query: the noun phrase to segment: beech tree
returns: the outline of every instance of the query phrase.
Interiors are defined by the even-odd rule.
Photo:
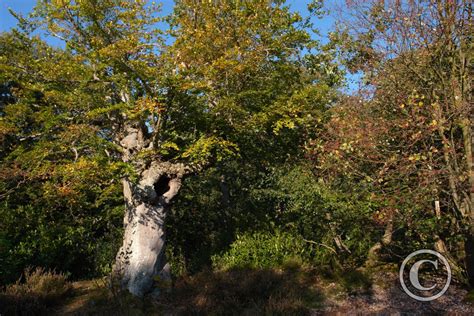
[[[0,225],[1,255],[0,278],[4,281],[15,281],[25,266],[33,264],[70,271],[76,276],[95,275],[108,265],[105,258],[111,250],[99,249],[99,245],[112,244],[114,232],[123,210],[119,179],[127,167],[119,160],[114,160],[109,157],[114,151],[114,145],[101,136],[100,127],[90,123],[87,113],[100,105],[101,85],[88,80],[93,77],[91,69],[77,62],[78,57],[62,50],[53,48],[37,38],[14,31],[0,35],[0,80],[1,84],[0,107],[0,212],[2,220]]]
[[[265,167],[272,161],[283,161],[303,143],[308,128],[334,96],[332,88],[339,79],[331,62],[331,53],[323,50],[310,36],[311,22],[290,11],[283,1],[177,1],[173,14],[164,18],[159,16],[159,6],[144,1],[92,0],[74,1],[55,0],[39,2],[30,20],[19,17],[22,32],[15,32],[15,41],[23,44],[11,47],[11,55],[29,45],[35,45],[21,59],[9,58],[1,61],[8,71],[2,76],[3,87],[10,92],[2,96],[2,102],[14,103],[22,98],[20,94],[38,90],[37,99],[51,110],[48,123],[38,125],[39,133],[33,134],[26,125],[23,133],[40,150],[43,132],[48,131],[67,153],[62,159],[72,159],[72,166],[86,158],[92,163],[100,156],[114,178],[121,176],[125,201],[124,236],[114,267],[114,277],[134,295],[141,296],[151,291],[155,280],[169,280],[170,272],[165,256],[165,239],[164,222],[172,201],[179,192],[185,177],[228,159],[236,159],[247,164],[258,163]],[[38,27],[65,42],[65,49],[52,49],[38,39],[31,42],[31,32]],[[74,139],[79,131],[90,131],[84,141],[95,140],[98,145],[79,146],[80,142]],[[64,129],[64,119],[77,132],[58,138],[53,135],[56,129]],[[2,124],[2,135],[6,140],[13,124]],[[159,27],[166,19],[171,29],[164,31]],[[75,181],[64,182],[64,190],[70,190]],[[314,3],[309,7],[316,14],[321,5]],[[10,111],[7,115],[9,123],[15,114]],[[35,63],[42,61],[41,67],[27,66]],[[31,81],[26,85],[24,75]]]

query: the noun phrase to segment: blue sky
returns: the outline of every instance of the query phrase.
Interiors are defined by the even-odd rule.
[[[36,1],[32,0],[0,0],[0,31],[5,31],[9,29],[16,24],[16,20],[12,17],[8,11],[9,6],[16,11],[24,13],[25,12],[29,12],[33,6]]]

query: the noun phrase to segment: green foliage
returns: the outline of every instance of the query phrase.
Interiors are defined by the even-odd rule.
[[[218,269],[245,268],[272,268],[281,266],[290,261],[302,261],[309,256],[308,250],[308,246],[301,237],[294,236],[283,232],[277,231],[274,233],[268,233],[262,232],[248,233],[237,237],[231,245],[229,250],[221,255],[217,255],[212,258],[214,267]]]
[[[122,224],[123,205],[120,178],[125,175],[133,175],[128,165],[111,159],[118,149],[107,141],[99,129],[87,119],[87,114],[104,104],[97,93],[100,89],[98,84],[85,85],[92,74],[81,58],[68,52],[52,48],[37,38],[14,31],[0,35],[0,58],[0,79],[4,91],[0,100],[0,144],[0,189],[2,200],[0,204],[1,258],[5,263],[0,266],[0,283],[15,281],[25,266],[31,265],[71,272],[76,277],[100,275],[107,271],[114,257],[111,250],[97,257],[99,251],[114,243]]]
[[[340,264],[357,266],[364,260],[368,249],[377,239],[380,234],[380,228],[373,222],[371,217],[373,213],[380,205],[375,201],[371,200],[369,195],[362,190],[357,191],[357,187],[352,187],[351,192],[343,191],[341,186],[337,187],[331,186],[315,175],[309,165],[297,165],[287,169],[281,169],[276,172],[273,190],[267,192],[279,201],[280,209],[278,213],[278,221],[283,227],[299,234],[306,239],[314,242],[313,259],[314,264],[321,267],[333,265],[335,259]],[[342,247],[335,242],[336,239],[342,243]],[[366,225],[372,222],[372,226]]]
[[[364,262],[369,248],[378,241],[383,232],[383,227],[371,216],[381,206],[379,202],[371,200],[368,195],[354,190],[351,194],[340,191],[318,180],[307,165],[274,168],[275,172],[255,172],[252,166],[248,166],[246,170],[238,169],[239,164],[235,162],[226,162],[224,169],[211,169],[201,175],[187,179],[186,184],[176,202],[167,223],[168,240],[173,249],[179,270],[188,273],[199,271],[211,262],[211,257],[218,258],[228,250],[229,245],[233,243],[236,235],[245,241],[244,246],[256,251],[260,248],[266,239],[271,239],[272,235],[266,232],[275,230],[287,232],[274,238],[284,241],[287,237],[298,243],[305,249],[304,253],[293,253],[293,256],[302,258],[311,265],[330,269],[334,266],[357,266]],[[254,264],[251,257],[241,257],[239,264],[245,265],[245,259]],[[335,238],[339,239],[347,249],[338,248]],[[230,190],[228,200],[225,202],[225,186]],[[252,239],[252,232],[256,232],[257,239]],[[271,260],[267,266],[271,266]]]
[[[10,244],[2,249],[2,257],[8,264],[1,267],[2,282],[12,281],[25,265],[34,264],[71,272],[76,277],[102,275],[110,271],[110,266],[118,248],[117,241],[120,237],[122,216],[122,206],[112,209],[105,206],[99,205],[99,209],[65,209],[60,207],[40,206],[35,207],[18,205],[12,208],[3,203],[0,212],[3,219],[2,228]]]
[[[221,162],[224,158],[230,158],[237,155],[238,151],[238,147],[234,144],[228,141],[213,136],[211,137],[202,137],[198,139],[195,143],[182,153],[181,158],[188,158],[192,164],[203,165],[209,162],[213,157],[217,162]]]
[[[120,178],[138,181],[143,167],[153,161],[179,162],[197,167],[198,173],[188,177],[167,219],[168,253],[177,274],[193,273],[212,263],[219,268],[238,266],[274,267],[292,259],[323,267],[362,265],[370,247],[379,240],[395,206],[399,204],[397,224],[408,218],[418,224],[402,226],[405,235],[418,234],[413,245],[431,243],[427,235],[438,224],[430,217],[418,218],[415,213],[427,204],[426,199],[410,210],[407,206],[411,201],[398,204],[374,190],[388,183],[395,184],[397,179],[378,176],[389,169],[386,165],[360,161],[392,149],[384,123],[415,115],[422,118],[426,110],[420,104],[422,96],[410,95],[409,109],[393,111],[382,107],[392,98],[381,93],[370,104],[381,111],[371,112],[361,105],[351,112],[340,106],[346,99],[337,91],[344,74],[336,60],[347,33],[324,45],[313,39],[311,20],[291,11],[282,1],[199,1],[179,1],[169,18],[171,43],[165,46],[163,33],[155,24],[162,21],[155,6],[142,1],[61,1],[39,2],[29,28],[40,26],[66,41],[66,49],[55,49],[28,33],[27,21],[22,20],[23,32],[16,31],[0,36],[0,102],[0,181],[1,207],[0,261],[7,263],[0,268],[1,281],[8,281],[30,263],[71,272],[75,278],[109,273],[121,230],[123,207]],[[146,143],[131,153],[121,143],[130,128],[139,128]],[[415,168],[430,156],[413,151],[407,158]],[[322,13],[322,1],[312,1],[308,9],[317,16]],[[433,119],[413,122],[430,133],[434,127]],[[311,162],[302,164],[306,152],[312,160],[315,148],[324,152]],[[401,145],[412,139],[404,134],[395,138]],[[391,132],[403,130],[403,126],[391,125]],[[422,188],[424,199],[432,187]],[[362,47],[348,41],[354,51]],[[360,127],[374,127],[379,134]],[[370,124],[365,124],[364,115],[371,119]]]

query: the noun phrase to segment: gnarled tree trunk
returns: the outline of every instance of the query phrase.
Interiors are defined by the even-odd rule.
[[[379,241],[369,249],[368,254],[366,261],[364,265],[369,268],[375,266],[379,263],[380,259],[380,253],[383,248],[391,244],[393,236],[394,227],[393,218],[393,214],[389,214],[389,219],[385,227],[384,235],[382,237],[380,241]]]
[[[169,267],[166,261],[165,252],[165,236],[164,223],[171,200],[176,196],[180,188],[182,179],[185,173],[185,167],[181,164],[173,164],[166,162],[154,162],[140,174],[139,184],[134,184],[127,180],[123,181],[126,210],[124,221],[125,228],[123,244],[117,255],[114,270],[114,276],[118,278],[122,287],[127,289],[135,296],[142,296],[151,290],[155,279],[169,280],[170,276]]]
[[[176,196],[180,189],[182,180],[187,170],[185,164],[158,161],[154,161],[148,164],[140,159],[138,153],[144,149],[153,149],[152,137],[148,134],[146,126],[142,125],[138,126],[129,126],[125,128],[125,135],[120,141],[123,151],[122,160],[131,164],[139,175],[138,181],[133,182],[128,179],[123,179],[123,189],[126,208],[124,218],[124,232],[123,243],[118,252],[113,270],[113,278],[119,282],[122,288],[126,289],[134,295],[141,297],[152,290],[154,280],[158,279],[165,281],[170,280],[170,273],[165,254],[165,244],[166,236],[164,228],[165,219],[172,199]]]

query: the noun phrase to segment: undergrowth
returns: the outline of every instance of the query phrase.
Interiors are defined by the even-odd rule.
[[[62,299],[68,295],[72,287],[71,283],[67,281],[67,277],[63,274],[52,271],[48,271],[42,268],[33,269],[29,268],[24,271],[23,275],[16,283],[6,286],[0,293],[0,314],[5,315],[42,315],[47,313],[48,307],[58,304]]]

